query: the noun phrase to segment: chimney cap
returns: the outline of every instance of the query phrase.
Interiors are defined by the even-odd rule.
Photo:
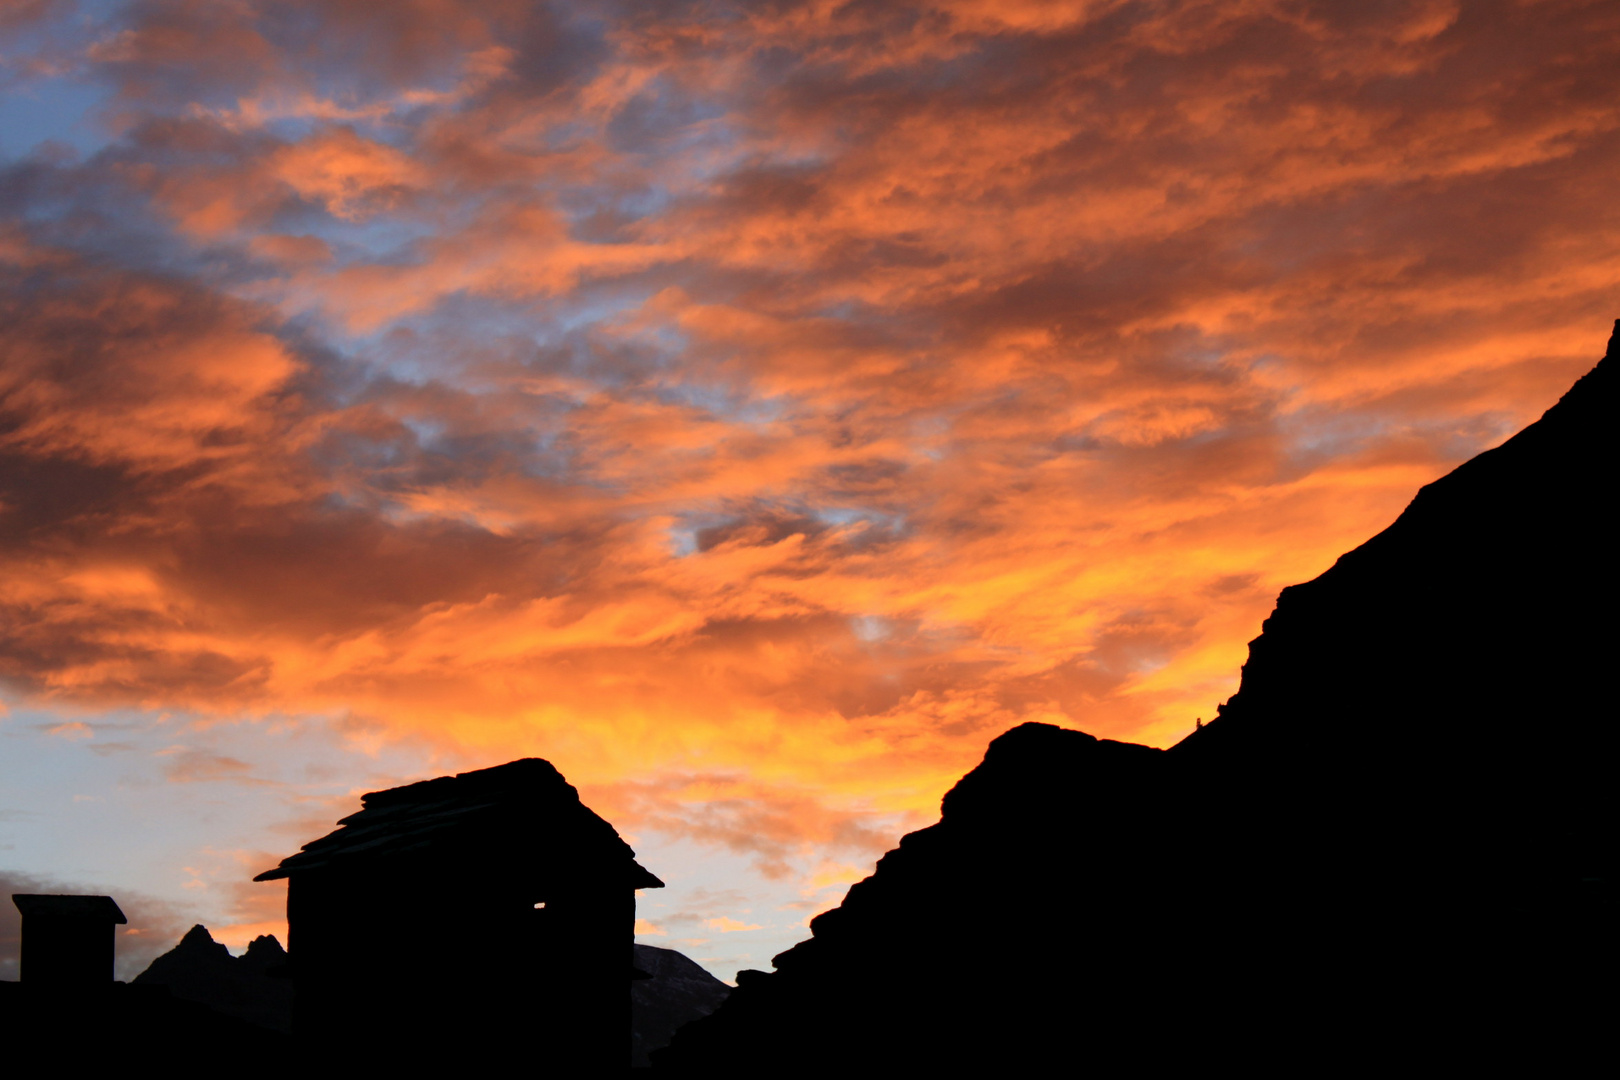
[[[13,903],[25,918],[34,915],[52,918],[105,922],[115,924],[127,924],[128,920],[113,899],[107,896],[63,894],[12,894]]]

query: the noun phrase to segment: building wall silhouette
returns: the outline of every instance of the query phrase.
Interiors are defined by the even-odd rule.
[[[629,994],[636,889],[661,887],[610,825],[581,804],[576,792],[548,762],[528,758],[501,766],[366,795],[363,810],[256,880],[288,877],[289,962],[296,989],[295,1035],[305,1046],[336,1060],[458,1064],[520,1053],[558,1069],[621,1068],[629,1040]]]

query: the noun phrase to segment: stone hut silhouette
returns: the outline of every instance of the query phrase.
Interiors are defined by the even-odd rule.
[[[554,1069],[623,1068],[628,1051],[635,891],[664,884],[642,867],[611,825],[580,802],[577,792],[549,762],[534,758],[368,794],[360,811],[255,881],[288,878],[289,968],[296,988],[295,1037],[320,1056],[354,1061],[405,1060],[415,1064],[496,1061],[515,1053]]]
[[[114,900],[109,896],[53,894],[13,894],[12,899],[22,917],[19,980],[32,985],[80,988],[109,985],[114,981],[115,927],[128,921]]]

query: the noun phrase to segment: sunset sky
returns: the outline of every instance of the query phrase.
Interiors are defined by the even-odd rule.
[[[1529,423],[1599,358],[1620,299],[1620,4],[1595,2],[950,0],[779,3],[468,0],[0,0],[0,888],[110,892],[131,915],[126,976],[200,920],[233,948],[283,925],[284,885],[248,881],[356,808],[361,791],[531,755],[551,760],[671,887],[642,896],[642,942],[681,949],[720,974],[766,966],[904,831],[935,821],[940,796],[1002,730],[1034,719],[1164,747],[1225,699],[1274,596],[1387,525],[1420,486]]]

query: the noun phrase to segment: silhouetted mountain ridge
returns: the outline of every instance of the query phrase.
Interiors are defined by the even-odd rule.
[[[218,1011],[280,1032],[292,1031],[293,989],[289,980],[271,975],[287,962],[287,954],[273,935],[263,935],[253,940],[242,957],[234,957],[224,945],[215,941],[204,925],[195,925],[185,934],[175,948],[157,958],[132,982],[137,986],[164,986],[177,998],[209,1006]]]

